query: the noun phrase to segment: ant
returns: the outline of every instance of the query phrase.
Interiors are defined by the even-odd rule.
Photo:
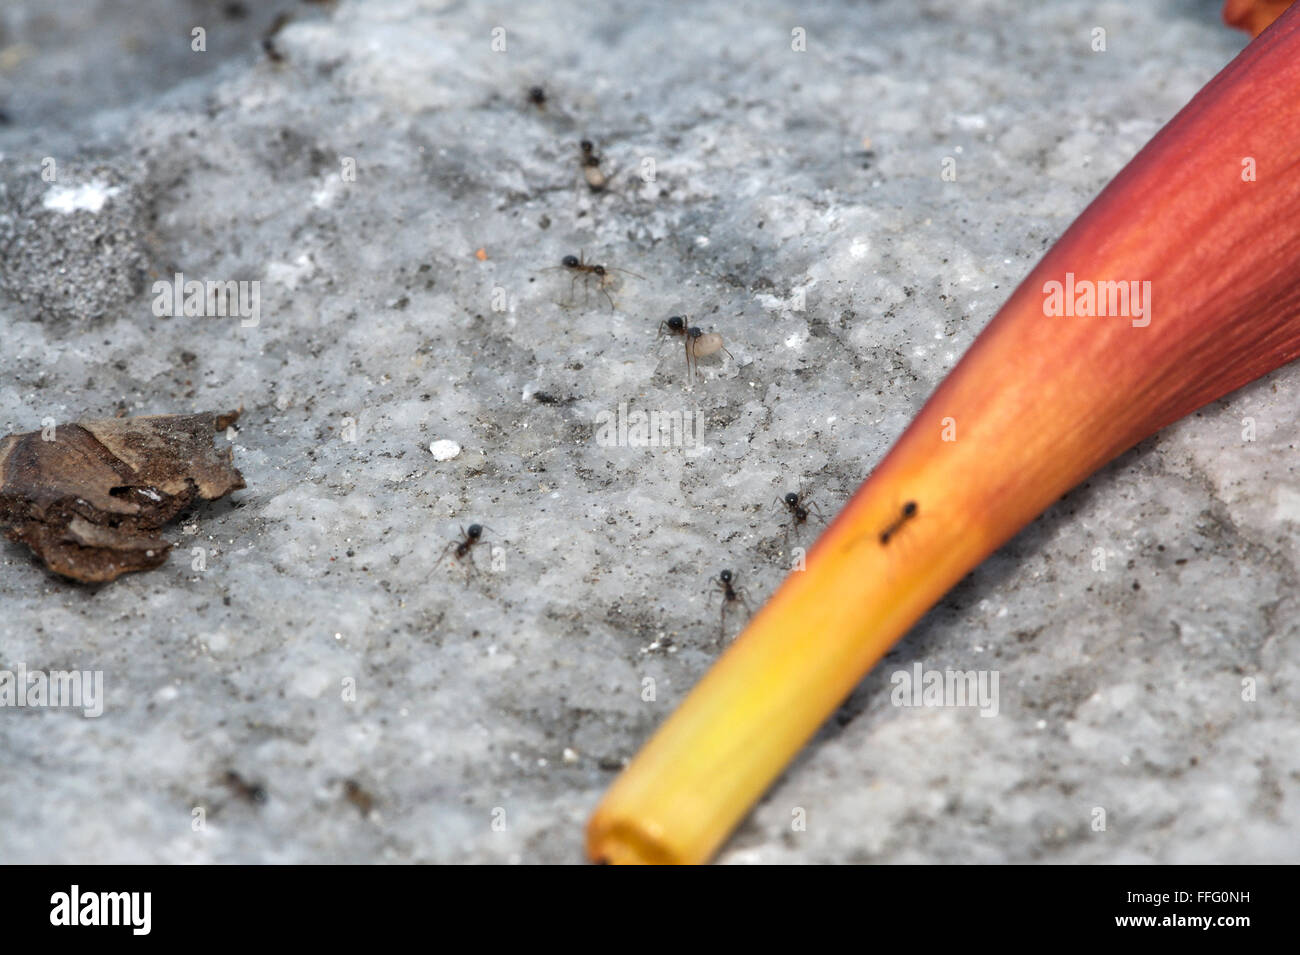
[[[582,155],[580,160],[585,180],[592,192],[602,192],[606,187],[608,179],[600,168],[600,158],[594,152],[594,147],[592,142],[588,140],[582,140],[580,146]]]
[[[880,533],[879,538],[882,546],[887,545],[892,537],[903,525],[917,514],[918,510],[917,501],[908,501],[903,505],[900,516]]]
[[[698,366],[698,358],[714,354],[720,350],[734,361],[734,357],[724,348],[722,336],[716,333],[704,333],[698,326],[689,326],[684,316],[672,316],[660,322],[657,335],[661,338],[666,330],[668,334],[682,337],[684,342],[688,375],[693,381],[694,375],[693,368]]]
[[[717,333],[705,333],[697,326],[692,326],[686,333],[686,347],[688,374],[693,381],[698,365],[698,358],[709,356],[721,351],[734,362],[734,358],[724,346],[722,336]],[[694,365],[692,369],[692,359],[694,359]]]
[[[434,567],[438,566],[446,556],[449,551],[453,551],[453,559],[460,560],[469,557],[467,566],[473,570],[475,566],[471,552],[473,547],[482,542],[483,525],[473,523],[466,528],[462,528],[463,539],[451,541],[446,545]]]
[[[810,509],[814,510],[819,518],[823,517],[820,507],[811,499],[794,492],[789,492],[777,501],[787,508],[792,517],[792,521],[787,530],[795,528],[806,523],[810,515]]]
[[[670,316],[659,323],[659,331],[655,334],[655,338],[663,338],[664,332],[684,339],[688,330],[685,318],[676,313],[675,316]]]
[[[714,582],[715,588],[710,594],[710,601],[713,593],[720,593],[722,597],[720,612],[720,623],[719,640],[725,635],[725,620],[728,609],[737,601],[745,608],[746,614],[750,612],[747,600],[747,593],[744,589],[733,586],[735,577],[731,569],[723,569],[718,575]]]
[[[579,278],[584,281],[584,299],[588,293],[590,280],[594,276],[597,280],[597,288],[606,298],[612,310],[616,307],[614,301],[606,289],[612,280],[611,272],[621,272],[641,279],[645,277],[628,270],[585,262],[584,256],[567,255],[561,261],[561,266],[546,267],[545,271],[562,268],[574,273],[571,284],[570,303],[570,308],[574,299],[574,289]]]
[[[532,86],[528,92],[528,100],[540,110],[545,110],[546,98],[546,94],[544,88],[540,86]]]
[[[683,316],[672,316],[667,319],[660,322],[657,337],[662,337],[665,331],[673,335],[683,336],[687,334],[688,329],[686,321]]]
[[[250,803],[261,804],[267,801],[267,793],[261,785],[250,782],[237,772],[229,769],[222,777],[222,782],[238,797]]]
[[[275,42],[275,38],[291,20],[293,16],[289,13],[283,12],[276,16],[261,38],[261,43],[264,51],[270,60],[277,63],[283,62],[286,58]]]

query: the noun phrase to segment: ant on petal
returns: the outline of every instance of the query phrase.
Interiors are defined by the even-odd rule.
[[[879,535],[879,539],[882,546],[887,545],[893,536],[910,520],[915,517],[918,511],[917,501],[908,501],[903,505],[900,515],[885,528]]]

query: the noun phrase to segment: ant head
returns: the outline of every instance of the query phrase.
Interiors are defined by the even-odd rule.
[[[704,334],[701,328],[697,326],[694,326],[689,329],[688,333],[691,338],[696,339],[700,338]]]
[[[580,263],[578,257],[571,255],[567,255],[562,260],[562,266],[569,268],[576,268]]]
[[[606,270],[604,266],[600,265],[596,265],[592,267],[592,270],[596,275],[603,276],[606,274]]]
[[[671,329],[678,332],[683,331],[685,326],[685,320],[683,316],[671,316],[666,321],[667,326]]]
[[[594,147],[591,141],[587,140],[580,141],[580,147],[583,153],[591,153]]]
[[[466,531],[468,537],[473,540],[478,540],[481,536],[483,529],[480,524],[470,524]]]
[[[918,506],[916,501],[909,501],[904,504],[903,511],[904,516],[909,517],[913,516],[917,511]]]
[[[731,583],[733,575],[731,570],[722,570],[719,574],[719,580],[725,583]]]
[[[797,493],[793,492],[789,492],[784,495],[784,500],[786,504],[793,507],[799,503],[799,497]]]
[[[532,86],[529,91],[529,97],[532,102],[537,103],[543,102],[545,99],[545,90],[540,86]]]

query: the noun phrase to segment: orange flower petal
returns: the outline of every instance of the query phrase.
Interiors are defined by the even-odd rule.
[[[1229,25],[1249,32],[1252,36],[1256,36],[1273,23],[1295,0],[1226,0],[1222,15],[1224,22]]]

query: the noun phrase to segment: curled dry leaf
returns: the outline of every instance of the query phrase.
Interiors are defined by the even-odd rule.
[[[233,449],[216,450],[211,436],[233,424],[240,412],[226,412],[94,420],[5,437],[0,443],[0,527],[10,539],[29,545],[51,571],[81,582],[109,582],[124,573],[152,569],[163,563],[171,546],[157,531],[197,499],[213,500],[246,486],[242,475],[233,465]]]

